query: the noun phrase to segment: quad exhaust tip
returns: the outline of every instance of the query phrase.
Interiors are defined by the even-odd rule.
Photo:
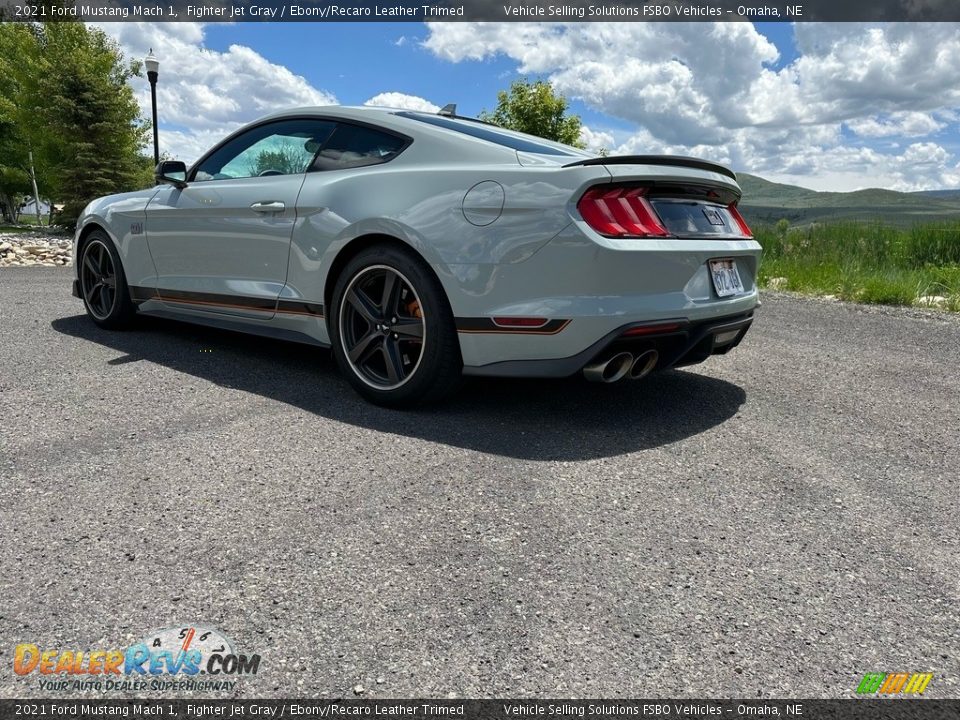
[[[637,355],[632,364],[628,373],[629,380],[638,380],[643,378],[651,372],[657,364],[659,358],[657,350],[648,350]]]
[[[589,365],[583,369],[583,375],[588,381],[595,382],[611,383],[619,381],[629,373],[634,361],[633,356],[627,352],[621,352],[602,362]]]
[[[614,355],[607,360],[586,366],[583,370],[584,377],[591,382],[613,383],[625,378],[636,380],[642,379],[656,367],[659,357],[657,350],[647,350],[635,356],[628,352],[622,352]]]

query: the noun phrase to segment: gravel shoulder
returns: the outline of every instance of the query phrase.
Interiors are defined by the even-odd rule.
[[[262,654],[261,670],[227,694],[237,697],[351,697],[358,683],[369,697],[850,697],[864,672],[934,672],[927,697],[960,697],[960,563],[959,536],[960,321],[949,313],[858,306],[768,293],[751,332],[738,350],[698,367],[607,387],[572,381],[471,380],[448,406],[403,414],[366,405],[353,394],[324,351],[169,322],[145,321],[134,332],[106,333],[85,320],[65,268],[0,268],[0,473],[3,477],[0,547],[0,697],[43,697],[35,677],[14,677],[11,656],[17,642],[76,649],[126,646],[153,629],[200,622],[221,629],[245,652]]]

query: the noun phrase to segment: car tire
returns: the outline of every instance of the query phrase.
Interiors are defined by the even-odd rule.
[[[368,247],[351,259],[339,276],[335,285],[329,323],[334,355],[342,373],[360,395],[378,405],[400,408],[439,401],[454,391],[461,378],[462,362],[452,311],[439,281],[427,265],[411,252],[387,244]]]
[[[78,261],[78,274],[80,289],[80,294],[89,317],[100,327],[114,330],[129,327],[137,311],[131,300],[128,287],[119,254],[112,241],[104,232],[97,230],[88,235],[80,250]]]

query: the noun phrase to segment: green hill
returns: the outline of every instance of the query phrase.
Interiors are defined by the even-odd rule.
[[[907,193],[881,189],[868,189],[851,192],[819,192],[796,186],[771,182],[759,177],[745,173],[738,173],[738,180],[743,191],[740,207],[748,223],[775,223],[784,217],[794,226],[840,220],[879,221],[906,228],[919,222],[951,220],[960,220],[960,190],[953,190]]]

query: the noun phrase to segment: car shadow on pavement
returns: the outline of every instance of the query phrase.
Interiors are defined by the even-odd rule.
[[[672,371],[654,374],[638,382],[624,381],[609,385],[588,383],[578,376],[561,380],[534,380],[467,378],[457,394],[441,405],[410,411],[397,411],[372,406],[359,397],[339,374],[330,352],[320,348],[154,318],[140,318],[135,329],[117,333],[99,329],[84,314],[53,320],[51,328],[62,334],[104,346],[125,355],[107,362],[105,368],[144,360],[226,387],[262,396],[344,423],[513,458],[535,460],[579,460],[613,456],[665,445],[705,431],[734,416],[747,397],[743,389],[726,381],[692,372]]]

